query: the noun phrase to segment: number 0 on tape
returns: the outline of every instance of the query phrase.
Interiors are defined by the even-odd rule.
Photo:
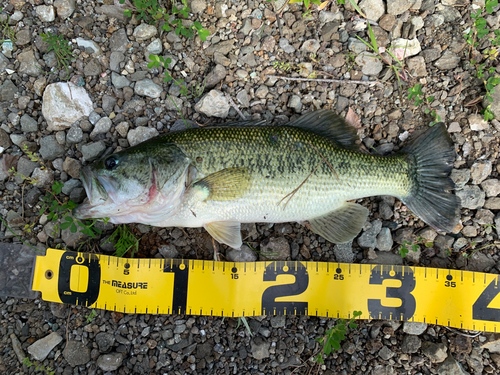
[[[431,323],[465,329],[498,332],[500,328],[499,275],[456,270],[400,266],[288,261],[239,263],[191,260],[145,259],[130,259],[94,254],[48,249],[45,256],[37,256],[33,277],[33,290],[41,291],[43,300],[85,306],[128,313],[177,314],[192,314],[235,317],[244,316],[286,314],[307,315],[340,318],[350,318],[355,310],[362,311],[361,319],[389,319]]]

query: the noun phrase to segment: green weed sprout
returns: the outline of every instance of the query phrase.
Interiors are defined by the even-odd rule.
[[[425,114],[429,114],[435,119],[428,126],[433,126],[442,120],[437,111],[431,108],[430,105],[434,99],[434,96],[425,97],[422,91],[422,85],[416,83],[416,85],[408,89],[409,93],[408,98],[410,100],[414,99],[414,106],[419,107],[422,103],[426,103],[426,107],[424,110]]]
[[[115,256],[122,257],[131,249],[131,259],[134,255],[139,249],[139,240],[135,236],[125,224],[120,224],[117,228],[112,234],[104,243],[113,243],[116,250],[114,254]]]
[[[69,42],[61,35],[54,35],[49,32],[41,34],[42,40],[48,44],[48,52],[54,51],[56,57],[57,63],[57,68],[59,69],[62,67],[66,68],[67,74],[66,80],[69,78],[69,65],[71,60],[74,56],[70,48]]]

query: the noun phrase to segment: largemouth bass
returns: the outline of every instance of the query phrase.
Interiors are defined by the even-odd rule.
[[[360,231],[368,216],[368,210],[351,200],[378,195],[389,195],[399,198],[419,217],[433,228],[450,232],[458,222],[459,200],[452,192],[454,185],[449,176],[455,156],[452,142],[443,123],[435,125],[394,156],[384,157],[359,152],[355,142],[358,138],[356,130],[331,111],[321,110],[304,115],[282,126],[262,126],[264,122],[238,122],[211,128],[199,128],[165,134],[99,160],[81,170],[81,178],[90,201],[76,208],[74,214],[78,219],[109,217],[111,223],[140,223],[163,227],[203,227],[219,242],[238,249],[242,243],[239,224],[257,222],[307,222],[313,231],[333,243],[344,243],[353,239]]]

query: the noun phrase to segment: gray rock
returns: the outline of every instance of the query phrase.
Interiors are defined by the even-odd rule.
[[[274,37],[269,35],[269,36],[264,37],[261,42],[261,50],[266,51],[272,52],[274,50],[276,43],[276,39],[275,41]]]
[[[84,69],[84,74],[86,77],[93,76],[99,76],[101,73],[101,67],[99,63],[95,60],[94,59],[85,64]]]
[[[379,74],[383,69],[383,65],[380,59],[374,56],[373,52],[363,51],[356,57],[355,61],[362,69],[363,74],[371,76],[375,76]]]
[[[52,184],[54,177],[53,171],[48,169],[34,168],[36,169],[33,171],[32,178],[37,181],[32,185],[39,188],[45,188]]]
[[[112,120],[108,117],[103,117],[95,124],[94,129],[91,134],[90,137],[92,138],[99,134],[104,134],[111,130],[112,124]]]
[[[161,86],[155,83],[150,79],[146,79],[136,82],[134,89],[135,93],[141,96],[145,96],[153,98],[159,98],[163,89]]]
[[[235,262],[253,262],[257,260],[257,256],[256,253],[247,246],[243,244],[240,250],[232,249],[230,249],[226,251],[226,258],[228,261]]]
[[[461,190],[456,191],[456,195],[460,198],[462,207],[471,209],[475,209],[482,208],[485,203],[485,192],[480,189],[477,185],[469,186],[471,185],[467,185]]]
[[[424,333],[428,326],[427,323],[415,322],[413,322],[407,321],[403,323],[403,331],[408,334],[411,335],[417,335],[417,336],[423,333]]]
[[[0,147],[4,148],[5,149],[9,148],[12,144],[11,140],[8,134],[5,130],[1,129],[0,130]]]
[[[378,354],[380,358],[381,358],[386,361],[387,361],[395,355],[395,353],[388,348],[388,347],[384,345],[380,350]]]
[[[57,16],[63,20],[64,20],[68,18],[72,15],[75,10],[75,0],[55,0],[54,2],[54,6],[57,10]]]
[[[200,126],[198,124],[194,122],[189,120],[179,119],[174,122],[170,129],[171,132],[179,131],[183,131],[187,129],[199,128],[198,127]]]
[[[159,135],[158,131],[154,128],[151,128],[142,126],[137,128],[129,130],[128,134],[127,135],[127,139],[130,145],[130,146],[134,146],[147,140]]]
[[[115,72],[119,73],[120,71],[120,63],[124,61],[125,59],[125,55],[121,52],[112,52],[110,56],[110,69]]]
[[[128,23],[129,18],[125,15],[122,7],[120,6],[108,5],[103,5],[95,9],[98,14],[103,14],[109,17],[110,18],[115,18],[123,22],[127,21]]]
[[[22,131],[26,133],[34,132],[38,131],[38,126],[37,121],[30,116],[26,114],[24,114],[21,118],[20,120]]]
[[[51,302],[50,305],[51,314],[58,318],[67,318],[68,309],[69,305],[61,303]]]
[[[63,338],[55,332],[53,332],[43,338],[38,340],[28,347],[28,353],[32,355],[35,360],[41,361],[45,360],[51,351],[61,342]]]
[[[74,233],[71,232],[70,228],[66,228],[68,229],[61,230],[61,237],[62,241],[66,244],[66,246],[71,248],[75,248],[80,244],[85,241],[88,237],[86,234],[84,234],[78,230]],[[73,190],[74,191],[78,189]],[[72,197],[72,195],[69,196]]]
[[[359,7],[364,13],[369,20],[377,21],[384,15],[385,11],[385,5],[383,0],[363,0],[359,3]]]
[[[260,337],[256,337],[251,343],[251,352],[254,359],[259,360],[263,359],[268,358],[270,357],[270,353],[269,349],[270,343],[266,341],[262,338]]]
[[[316,54],[316,53],[319,49],[321,46],[320,42],[316,39],[311,39],[306,41],[305,41],[300,48],[303,53],[311,54]]]
[[[63,156],[65,152],[64,148],[58,143],[54,135],[48,135],[50,136],[43,137],[40,141],[40,147],[39,151],[43,159],[46,160],[51,161],[59,157]]]
[[[149,56],[150,54],[157,55],[161,54],[163,50],[163,46],[161,40],[158,38],[157,38],[151,42],[146,48],[146,58],[149,59]]]
[[[421,52],[421,54],[424,58],[425,62],[429,63],[430,62],[437,60],[441,55],[441,50],[437,48],[427,48]]]
[[[38,163],[32,161],[24,157],[20,158],[17,164],[17,173],[20,174],[15,177],[16,183],[20,184],[24,181],[22,176],[30,177],[33,172],[38,165]]]
[[[442,362],[446,359],[447,355],[447,347],[442,343],[435,343],[428,341],[422,343],[421,349],[424,355],[430,359],[432,363],[438,363]]]
[[[267,95],[269,92],[269,88],[265,85],[260,85],[255,91],[255,96],[256,96],[261,99],[265,99]]]
[[[20,53],[17,57],[17,59],[20,63],[18,71],[22,74],[26,74],[33,77],[38,77],[40,74],[40,70],[36,59],[33,51],[32,50]]]
[[[153,25],[142,23],[134,29],[133,35],[138,43],[149,39],[156,35],[158,31],[156,27]]]
[[[411,8],[415,1],[411,0],[410,1],[406,0],[387,0],[387,13],[396,16],[402,14]]]
[[[103,141],[99,141],[97,142],[89,143],[82,146],[81,149],[82,154],[85,161],[89,162],[94,160],[98,158],[103,154],[106,149],[106,145]]]
[[[467,269],[471,271],[484,272],[492,268],[497,263],[493,259],[489,257],[485,254],[479,251],[476,251],[468,258]]]
[[[401,345],[401,351],[404,353],[412,354],[418,352],[421,346],[421,341],[419,337],[414,335],[405,335],[403,338]]]
[[[93,109],[93,104],[88,94],[84,88],[75,85],[71,83],[61,82],[48,85],[45,90],[43,96],[42,109],[42,113],[47,121],[49,131],[56,131],[63,130],[70,127],[74,123],[83,117],[89,116]]]
[[[407,63],[408,69],[411,75],[415,77],[423,77],[427,76],[426,66],[424,57],[422,56],[415,56],[415,57],[408,59]]]
[[[9,60],[4,54],[0,53],[0,72],[4,72],[7,67],[8,66],[10,62]],[[20,38],[19,33],[18,35],[18,41]],[[29,44],[29,41],[28,42]]]
[[[112,52],[119,52],[124,53],[127,49],[127,45],[129,44],[129,40],[127,36],[126,31],[125,29],[120,29],[116,31],[115,31],[110,38],[109,43],[109,47]],[[123,10],[120,11],[123,13]]]
[[[444,52],[444,53],[434,64],[438,69],[443,70],[448,70],[453,69],[457,67],[460,61],[460,57],[455,53],[448,49]]]
[[[349,104],[349,99],[343,96],[338,96],[337,99],[336,107],[336,111],[339,113],[343,111]]]
[[[471,130],[475,131],[488,130],[489,126],[487,121],[485,121],[483,116],[478,114],[470,114],[468,118],[469,123]]]
[[[489,198],[485,201],[484,208],[492,210],[496,210],[500,209],[500,198],[496,197],[492,197],[490,198]]]
[[[385,252],[375,251],[376,258],[368,260],[367,263],[370,264],[378,264],[397,265],[401,265],[403,264],[403,260],[401,256],[399,254],[395,254],[391,252]]]
[[[182,109],[184,105],[184,101],[180,98],[175,96],[170,96],[165,102],[165,109],[171,111],[178,111]]]
[[[454,22],[460,19],[461,15],[459,11],[453,7],[449,6],[437,6],[440,11],[438,14],[442,16],[444,20],[444,22]]]
[[[245,89],[242,89],[236,96],[236,98],[243,108],[247,108],[250,106],[250,102],[248,96],[248,95]]]
[[[287,240],[283,237],[272,237],[265,240],[260,244],[260,251],[259,258],[262,260],[286,260],[290,258],[290,246]]]
[[[469,373],[463,370],[462,366],[455,360],[451,354],[449,354],[445,361],[437,368],[437,374],[440,375],[469,375]]]
[[[494,197],[500,194],[500,180],[496,179],[489,179],[482,182],[481,181],[481,186],[482,188],[485,192],[487,197]]]
[[[179,254],[175,246],[171,245],[161,245],[158,249],[159,253],[166,259],[173,259],[177,258]]]
[[[219,83],[225,78],[227,73],[223,65],[217,64],[215,68],[207,75],[205,83],[205,88],[210,89],[214,87]]]
[[[22,147],[22,144],[27,141],[27,139],[24,135],[18,134],[11,134],[10,137],[12,143],[20,147]]]
[[[67,345],[63,353],[64,356],[69,365],[73,367],[87,364],[90,360],[90,350],[82,343],[74,340],[70,340]]]
[[[81,187],[82,185],[81,181],[77,179],[70,179],[64,183],[64,185],[61,191],[66,195],[69,196],[72,190],[76,188]]]
[[[344,263],[352,263],[354,260],[355,255],[352,248],[352,240],[348,242],[343,244],[336,244],[334,247],[333,251],[337,262]]]
[[[483,160],[485,161],[476,162],[472,165],[471,172],[471,176],[473,180],[472,183],[476,185],[478,185],[482,182],[491,174],[492,170],[492,162],[489,160]]]
[[[69,143],[78,143],[82,141],[83,139],[83,133],[82,129],[78,126],[77,125],[73,125],[68,131],[66,137],[66,141]]]
[[[301,113],[302,111],[302,102],[300,96],[296,95],[292,95],[289,100],[288,103],[288,108],[292,108],[297,113]]]
[[[355,54],[359,54],[367,50],[367,47],[363,42],[356,38],[349,38],[348,41],[348,49]]]
[[[35,9],[36,13],[42,22],[48,22],[46,23],[53,22],[55,19],[55,11],[53,6],[52,5],[48,6],[43,5],[35,7]]]
[[[109,351],[113,346],[115,341],[115,338],[113,334],[105,332],[101,332],[96,335],[95,340],[101,353],[105,353]]]
[[[97,365],[101,370],[106,371],[114,371],[118,369],[121,365],[123,360],[123,355],[120,353],[110,353],[108,354],[100,355],[96,362]]]
[[[9,81],[8,79],[4,81],[2,85],[0,85],[0,101],[12,101],[18,89],[16,85],[10,80]]]
[[[193,0],[191,3],[191,12],[201,14],[205,10],[207,6],[207,2],[204,0]]]
[[[471,175],[471,173],[470,169],[453,169],[450,175],[450,177],[455,184],[457,190],[461,189],[465,188],[464,187],[470,179]]]
[[[377,236],[382,228],[382,223],[380,220],[376,220],[370,223],[371,226],[359,237],[357,241],[359,246],[366,248],[370,248],[375,249],[377,245]]]
[[[215,117],[226,118],[228,114],[230,107],[229,102],[221,91],[217,90],[212,90],[204,95],[200,101],[195,105],[195,110],[209,117]]]
[[[376,248],[381,251],[389,251],[391,250],[393,245],[393,241],[390,229],[383,227],[385,228],[381,228],[379,233],[377,237],[377,241]]]
[[[295,48],[289,43],[288,39],[284,38],[280,38],[279,43],[279,47],[282,48],[285,53],[290,54],[295,52]]]
[[[336,12],[338,13],[329,12],[324,10],[319,13],[319,17],[318,17],[321,24],[324,24],[329,22],[338,21],[343,21],[344,19],[343,13],[340,11]]]

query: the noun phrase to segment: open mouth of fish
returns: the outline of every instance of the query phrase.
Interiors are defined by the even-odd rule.
[[[80,178],[82,182],[88,198],[85,202],[73,210],[73,215],[80,219],[92,218],[94,214],[93,209],[98,206],[104,204],[108,201],[109,197],[105,187],[98,178],[94,176],[94,175],[89,167],[85,167],[80,170]]]

